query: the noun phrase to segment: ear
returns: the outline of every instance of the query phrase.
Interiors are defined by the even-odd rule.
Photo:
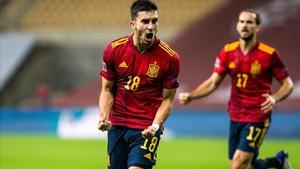
[[[131,20],[130,23],[131,28],[132,28],[134,31],[135,27],[136,22],[133,20]]]
[[[259,32],[261,27],[259,24],[256,28],[256,32]]]

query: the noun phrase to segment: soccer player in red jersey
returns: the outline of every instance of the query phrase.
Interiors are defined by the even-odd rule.
[[[146,0],[136,0],[131,7],[131,27],[133,31],[133,35],[126,36],[113,41],[105,47],[102,59],[101,75],[102,77],[102,87],[99,102],[99,123],[98,128],[102,131],[108,131],[108,149],[109,161],[108,168],[113,169],[150,169],[156,163],[156,152],[162,132],[163,124],[168,117],[172,108],[176,90],[179,85],[178,81],[179,67],[179,55],[165,43],[157,38],[156,35],[158,28],[158,11],[157,7],[152,1]]]
[[[194,90],[190,92],[178,94],[181,104],[187,104],[193,100],[207,96],[216,89],[227,74],[231,77],[231,96],[228,105],[228,110],[230,118],[229,153],[230,164],[232,169],[250,169],[252,167],[256,169],[277,168],[282,168],[287,169],[291,167],[287,160],[287,153],[283,151],[278,152],[275,157],[264,159],[257,159],[259,148],[269,127],[271,120],[271,113],[276,104],[286,98],[293,91],[293,83],[277,51],[273,48],[257,40],[257,34],[260,28],[261,21],[260,16],[256,11],[250,9],[241,11],[238,19],[236,27],[239,36],[239,40],[235,42],[227,44],[222,50],[216,59],[214,70],[211,76]],[[271,94],[271,84],[273,76],[280,84],[280,88],[273,94]]]

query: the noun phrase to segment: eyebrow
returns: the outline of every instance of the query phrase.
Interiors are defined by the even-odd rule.
[[[150,20],[154,21],[158,21],[158,18],[156,17],[154,18],[144,18],[140,20],[143,21],[150,21]]]

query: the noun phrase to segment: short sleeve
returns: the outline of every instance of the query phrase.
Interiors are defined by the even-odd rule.
[[[226,56],[227,56],[225,51],[224,48],[222,50],[216,58],[214,66],[214,72],[218,73],[218,74],[222,75],[226,73],[227,73],[228,69],[228,67],[226,63]]]
[[[289,76],[288,72],[286,67],[282,61],[282,60],[278,52],[274,52],[271,59],[272,59],[272,75],[275,79],[279,81],[284,79]]]
[[[177,88],[179,86],[179,82],[178,78],[180,69],[179,57],[177,53],[173,56],[173,59],[172,59],[168,69],[169,69],[168,72],[169,72],[166,78],[165,79],[163,84],[164,88],[170,89],[175,88]]]
[[[102,61],[100,71],[101,76],[108,80],[113,80],[115,77],[114,61],[113,52],[111,46],[112,45],[107,45],[109,46],[106,46],[103,52],[102,59]]]

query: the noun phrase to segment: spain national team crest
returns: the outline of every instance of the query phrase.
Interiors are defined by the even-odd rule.
[[[151,78],[156,78],[158,76],[159,66],[155,64],[149,64],[149,66],[147,72],[147,76]]]
[[[253,77],[254,77],[258,76],[261,72],[261,65],[257,60],[251,64],[251,71],[250,72]]]

